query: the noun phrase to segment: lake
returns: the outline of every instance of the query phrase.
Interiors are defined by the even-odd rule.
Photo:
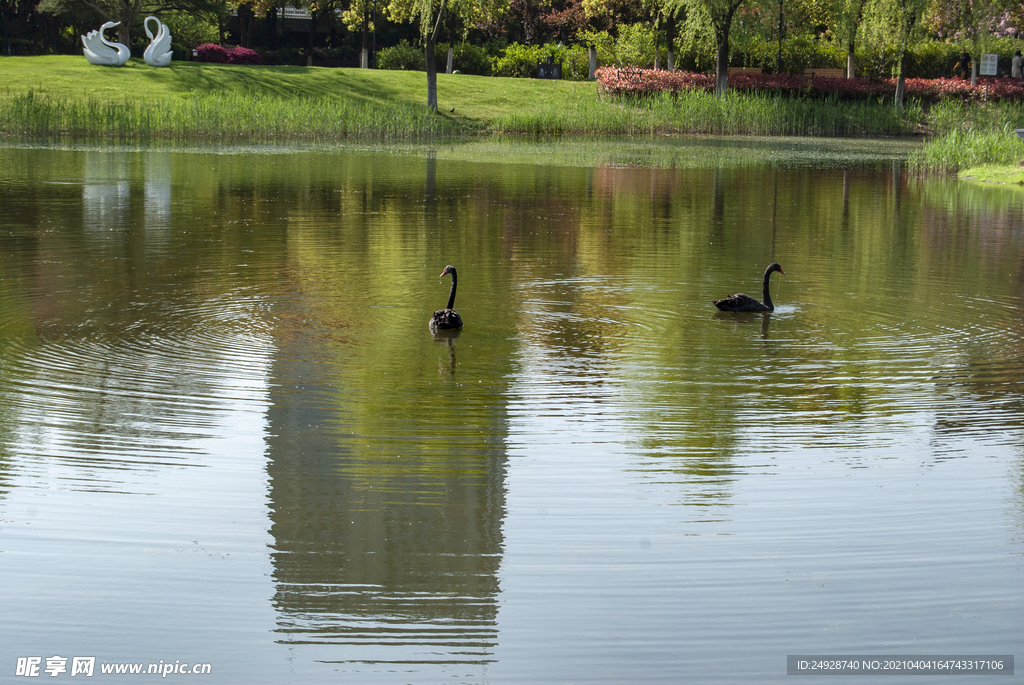
[[[96,682],[146,681],[115,672],[153,665],[168,679],[224,683],[738,683],[787,681],[788,655],[1013,655],[1024,629],[1024,190],[907,174],[902,163],[911,144],[889,141],[670,139],[565,143],[496,141],[428,146],[226,150],[0,146],[0,565],[3,671],[63,679],[93,671]],[[711,301],[739,291],[760,298],[762,273],[772,261],[785,269],[771,279],[772,314],[719,314]],[[426,324],[448,298],[447,263],[457,266],[461,333],[434,337]],[[903,675],[878,675],[871,683],[906,683]],[[803,675],[801,683],[835,682],[832,676]]]

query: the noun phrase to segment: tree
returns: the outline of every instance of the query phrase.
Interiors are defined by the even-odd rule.
[[[1002,32],[999,26],[1021,11],[1021,5],[1010,0],[946,0],[935,2],[928,10],[929,29],[937,35],[971,41],[973,55],[972,82],[976,81],[977,71],[977,60],[988,37]]]
[[[39,10],[56,15],[72,14],[85,9],[93,11],[105,21],[121,22],[118,28],[118,41],[130,46],[131,32],[144,13],[153,14],[170,11],[178,11],[194,13],[219,13],[224,6],[217,0],[147,0],[144,4],[143,0],[42,0],[39,5]]]
[[[541,14],[541,5],[535,0],[509,0],[509,16],[521,29],[523,42],[528,45],[538,44],[544,25]]]
[[[13,55],[16,51],[16,44],[23,49],[30,46],[30,50],[46,53],[54,50],[58,42],[62,24],[73,23],[82,16],[66,17],[63,23],[52,13],[40,9],[38,0],[0,0],[0,44],[5,55]]]
[[[869,0],[838,0],[835,7],[833,27],[834,32],[843,42],[847,49],[847,78],[855,78],[855,42],[858,29],[863,19],[865,7]]]
[[[392,20],[402,22],[419,21],[424,44],[427,80],[427,107],[434,112],[438,111],[437,88],[437,74],[435,60],[435,47],[441,31],[446,12],[452,12],[469,24],[492,20],[508,8],[507,0],[391,0],[386,10]]]
[[[904,102],[907,61],[907,54],[911,40],[921,28],[923,15],[926,9],[928,0],[884,0],[881,8],[885,16],[890,18],[893,33],[892,38],[897,50],[898,68],[898,73],[895,97],[895,104],[898,109],[902,109]]]
[[[370,33],[374,28],[375,0],[351,0],[348,8],[342,14],[343,23],[352,31],[361,31],[360,68],[366,69],[370,67],[370,43],[369,39]]]
[[[677,2],[671,2],[659,8],[659,24],[664,26],[666,36],[667,54],[667,70],[672,71],[675,69],[675,61],[674,46],[677,34],[680,15],[681,13],[685,15],[685,9]]]
[[[543,14],[541,19],[547,25],[552,39],[567,44],[577,42],[579,33],[586,29],[588,18],[582,4],[582,0],[570,0],[566,2],[555,0],[547,13]]]
[[[620,46],[625,33],[631,32],[637,35],[637,23],[648,24],[653,34],[653,40],[645,41],[647,50],[653,50],[653,63],[658,65],[660,31],[664,29],[667,41],[668,70],[674,70],[674,45],[680,15],[686,16],[683,0],[640,0],[631,4],[626,3],[621,0],[582,0],[582,8],[587,19],[604,19],[619,32]],[[636,40],[625,42],[632,43],[635,49]]]
[[[694,15],[702,18],[708,30],[712,32],[716,47],[716,96],[721,99],[727,91],[728,79],[729,39],[733,18],[745,0],[686,0],[689,4],[689,9]]]
[[[336,10],[341,9],[340,5],[343,0],[306,0],[305,5],[310,14],[311,19],[310,30],[308,37],[306,50],[308,63],[312,65],[312,53],[318,29],[321,23],[325,18],[329,18],[333,21],[335,17]]]

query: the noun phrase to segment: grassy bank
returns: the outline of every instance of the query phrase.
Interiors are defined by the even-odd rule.
[[[1024,185],[1024,169],[1018,165],[1003,165],[988,164],[980,166],[964,168],[960,170],[958,177],[962,179],[1005,185]]]
[[[0,133],[24,139],[145,141],[165,139],[183,142],[337,142],[353,138],[418,139],[487,133],[547,135],[636,135],[707,134],[849,136],[907,136],[926,121],[923,111],[912,106],[900,114],[888,105],[746,94],[719,99],[703,92],[629,100],[603,96],[593,83],[438,74],[439,115],[425,110],[426,77],[420,72],[284,67],[256,67],[178,62],[159,70],[135,58],[121,68],[97,67],[74,55],[44,57],[0,57]]]
[[[955,102],[944,102],[934,107],[929,114],[929,122],[936,135],[925,143],[921,150],[909,158],[911,168],[925,172],[955,173],[966,169],[989,165],[1017,166],[1024,158],[1024,143],[1014,134],[1014,129],[1024,128],[1024,103],[1016,102],[984,103],[971,105]]]

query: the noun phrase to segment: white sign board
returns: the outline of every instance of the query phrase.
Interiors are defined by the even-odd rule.
[[[996,76],[997,74],[998,55],[994,54],[982,54],[979,69],[979,74],[983,76]]]

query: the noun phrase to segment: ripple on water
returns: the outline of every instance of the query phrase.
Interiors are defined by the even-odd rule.
[[[46,470],[64,468],[59,478],[77,487],[118,490],[128,476],[95,478],[96,470],[147,471],[162,465],[201,466],[205,439],[228,437],[233,432],[231,415],[237,412],[261,412],[265,404],[264,377],[269,341],[251,305],[229,298],[144,318],[137,318],[119,326],[87,322],[55,332],[42,327],[34,337],[25,336],[7,341],[5,403],[14,416],[7,419],[12,427],[7,445],[25,455],[19,462],[27,475],[37,471],[44,483]]]

